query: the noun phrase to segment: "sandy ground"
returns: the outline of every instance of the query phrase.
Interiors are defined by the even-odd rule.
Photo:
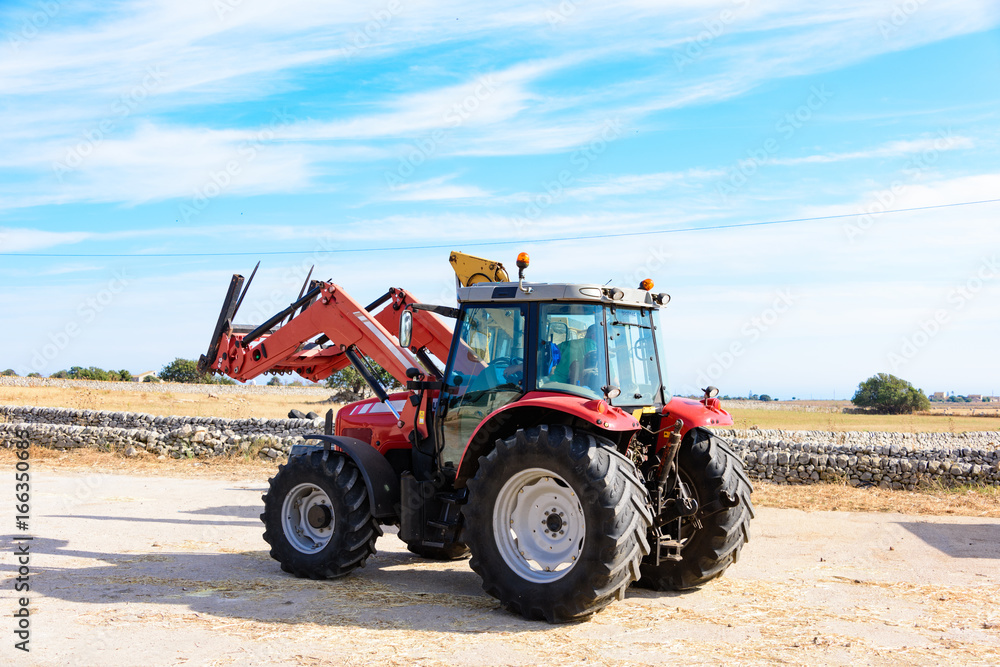
[[[527,622],[498,609],[466,562],[436,563],[413,557],[393,534],[384,535],[367,567],[340,581],[302,581],[282,573],[265,552],[258,515],[265,482],[258,478],[174,478],[35,469],[31,518],[31,654],[14,650],[13,534],[13,502],[9,499],[0,512],[3,529],[0,660],[5,664],[44,665],[366,665],[543,665],[748,664],[995,665],[1000,663],[1000,519],[760,509],[742,559],[720,580],[698,591],[666,594],[632,589],[627,597],[586,622],[561,626]]]

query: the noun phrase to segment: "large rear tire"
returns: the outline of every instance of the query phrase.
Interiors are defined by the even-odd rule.
[[[480,460],[479,471],[469,483],[469,501],[463,509],[466,540],[473,555],[469,565],[483,578],[483,588],[509,610],[530,619],[544,619],[551,623],[581,620],[597,612],[615,600],[621,599],[629,585],[639,576],[639,562],[649,551],[646,535],[652,519],[646,490],[633,464],[605,438],[559,425],[541,426],[520,430],[515,435],[497,443],[494,450]]]
[[[290,459],[269,482],[270,488],[262,497],[265,507],[260,517],[265,525],[264,539],[271,545],[270,556],[280,563],[282,570],[303,578],[326,579],[341,577],[364,565],[368,557],[375,553],[375,541],[383,532],[371,514],[367,488],[356,464],[342,452],[330,452],[324,464],[322,451],[314,451]]]
[[[678,454],[679,477],[700,505],[696,516],[702,525],[699,529],[690,517],[683,519],[681,533],[681,561],[662,561],[659,566],[643,562],[638,585],[662,591],[696,588],[722,575],[729,566],[737,561],[742,547],[749,539],[749,523],[754,514],[751,500],[752,486],[743,469],[741,459],[730,449],[725,440],[701,428],[692,430],[689,441],[686,437]]]

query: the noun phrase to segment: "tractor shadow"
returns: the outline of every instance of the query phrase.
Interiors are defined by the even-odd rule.
[[[1000,525],[996,524],[898,522],[898,524],[932,547],[953,558],[1000,559]]]
[[[311,624],[339,627],[467,633],[545,631],[552,626],[524,620],[502,609],[498,602],[482,591],[479,577],[468,568],[468,559],[448,562],[428,561],[402,550],[382,549],[361,568],[341,579],[321,581],[300,579],[281,571],[266,551],[212,552],[152,551],[120,554],[75,549],[64,540],[36,537],[31,544],[32,564],[31,590],[35,594],[70,603],[94,605],[82,612],[89,616],[121,612],[123,604],[177,605],[179,616],[193,612],[224,618],[288,625]],[[16,577],[16,565],[0,564],[0,577]],[[82,559],[95,564],[78,567]]]
[[[497,632],[542,632],[554,627],[542,622],[527,621],[509,612],[482,590],[480,577],[470,569],[468,559],[434,562],[409,553],[390,527],[376,544],[378,552],[361,568],[341,579],[321,581],[300,579],[282,571],[258,539],[263,527],[259,520],[260,506],[245,504],[223,504],[204,508],[178,509],[155,516],[87,515],[48,515],[49,520],[85,522],[87,538],[65,540],[37,535],[31,543],[32,592],[53,599],[85,605],[85,614],[109,614],[127,603],[175,607],[178,615],[196,613],[253,622],[344,627],[464,633]],[[640,599],[672,597],[679,594],[654,592],[632,587],[627,596]],[[172,534],[170,524],[187,528],[188,540],[173,542],[155,536]],[[16,565],[0,562],[0,576],[16,576]]]

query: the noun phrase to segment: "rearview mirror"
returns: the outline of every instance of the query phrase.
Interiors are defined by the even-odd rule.
[[[412,312],[404,309],[400,316],[399,333],[399,341],[401,346],[405,348],[409,348],[412,336]]]

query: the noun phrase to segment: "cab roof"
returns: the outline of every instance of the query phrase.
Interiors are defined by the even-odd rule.
[[[472,302],[500,302],[559,301],[588,302],[623,305],[635,307],[657,308],[669,301],[669,296],[664,294],[655,294],[638,288],[623,288],[590,284],[528,283],[524,282],[524,288],[531,291],[527,293],[521,289],[517,282],[502,282],[498,283],[482,283],[458,288],[457,295],[459,303]]]

